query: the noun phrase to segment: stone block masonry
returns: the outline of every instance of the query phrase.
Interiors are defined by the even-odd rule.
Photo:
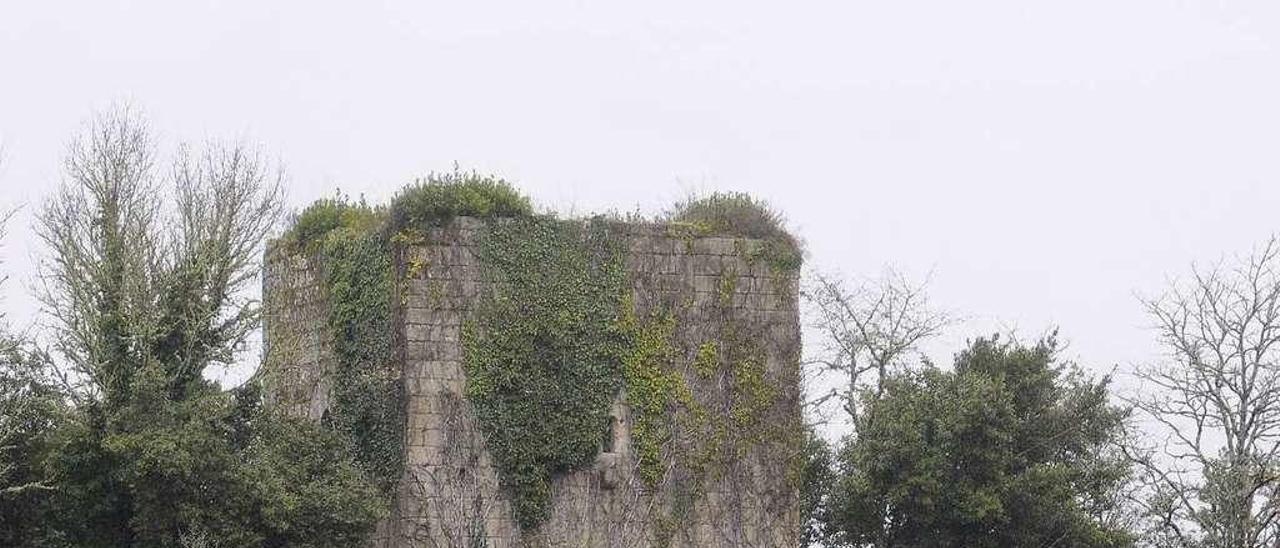
[[[522,531],[516,522],[479,424],[467,398],[462,331],[488,287],[479,260],[478,246],[486,228],[478,219],[460,218],[427,233],[423,243],[397,247],[399,300],[396,321],[399,364],[406,396],[405,470],[395,493],[390,516],[380,525],[370,545],[382,547],[564,546],[569,547],[794,547],[799,525],[792,461],[797,445],[773,438],[728,445],[707,435],[708,429],[673,436],[669,444],[687,454],[718,453],[722,465],[696,479],[672,461],[660,483],[648,484],[641,479],[632,442],[634,416],[621,393],[612,406],[612,426],[592,467],[560,474],[554,481],[551,516],[535,531]],[[752,259],[763,242],[727,237],[680,237],[663,225],[619,225],[627,250],[624,260],[638,317],[664,312],[673,316],[676,370],[688,382],[693,400],[713,413],[725,403],[713,396],[725,390],[725,376],[701,376],[691,367],[701,345],[723,333],[727,326],[751,339],[752,359],[763,365],[763,378],[776,397],[768,401],[779,427],[799,427],[799,333],[796,273],[780,271],[764,261]],[[327,411],[334,360],[328,318],[323,261],[277,247],[268,252],[264,279],[267,361],[263,374],[269,404],[318,421]]]

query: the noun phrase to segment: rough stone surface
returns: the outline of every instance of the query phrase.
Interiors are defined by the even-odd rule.
[[[329,304],[322,266],[316,258],[299,254],[295,255],[273,250],[268,253],[264,275],[265,325],[264,346],[267,350],[267,365],[260,374],[271,389],[266,391],[265,398],[268,405],[278,405],[291,414],[319,420],[328,406],[331,384],[330,373],[333,369],[335,360],[331,335],[327,326]]]
[[[379,526],[371,545],[388,548],[449,546],[684,547],[795,546],[799,522],[796,491],[790,482],[792,447],[785,443],[759,443],[735,454],[729,467],[714,477],[676,515],[682,477],[668,477],[652,488],[640,480],[631,444],[631,414],[622,394],[614,401],[612,439],[606,440],[594,467],[555,478],[552,516],[536,531],[519,530],[466,394],[461,337],[463,326],[486,287],[476,250],[485,226],[465,217],[429,233],[425,244],[399,249],[401,310],[397,313],[402,376],[406,392],[406,466],[390,516]],[[776,405],[783,416],[799,417],[797,362],[800,342],[796,276],[744,258],[762,242],[719,237],[675,238],[662,226],[625,225],[626,265],[632,283],[638,315],[667,310],[676,318],[675,344],[695,399],[712,406],[717,379],[699,379],[689,368],[699,345],[727,321],[744,328],[758,343],[767,381],[779,389]],[[277,250],[268,253],[265,278],[268,402],[296,415],[319,419],[327,409],[334,359],[328,327],[324,267],[318,260]],[[705,439],[677,439],[696,450]]]

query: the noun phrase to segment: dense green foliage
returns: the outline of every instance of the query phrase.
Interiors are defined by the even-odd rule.
[[[265,532],[262,546],[331,546],[335,548],[360,544],[367,540],[373,526],[386,513],[386,496],[376,489],[353,455],[345,439],[307,421],[260,411],[248,430],[250,442],[247,450],[258,513],[255,517]]]
[[[465,216],[485,219],[523,217],[531,216],[533,212],[530,200],[502,179],[473,172],[455,171],[449,173],[432,174],[400,191],[390,205],[390,224],[396,230],[424,228],[443,225],[454,217]]]
[[[351,439],[356,458],[379,482],[387,493],[400,478],[405,424],[403,391],[398,364],[394,360],[392,312],[394,268],[389,243],[378,234],[362,234],[345,229],[331,232],[323,243],[322,252],[327,264],[327,279],[329,291],[329,325],[334,338],[334,350],[337,361],[328,423]]]
[[[629,298],[623,305],[621,326],[627,338],[627,350],[622,357],[627,400],[632,412],[632,444],[637,457],[641,479],[650,487],[659,481],[664,470],[661,451],[663,447],[672,437],[670,412],[677,404],[692,406],[692,396],[685,380],[673,366],[676,358],[672,340],[675,324],[674,316],[667,314],[645,319],[637,316]]]
[[[806,548],[820,546],[826,537],[823,520],[828,497],[835,478],[831,448],[826,441],[811,429],[806,429],[798,460],[797,480],[799,496],[799,512],[801,517],[799,546]]]
[[[289,231],[288,242],[300,247],[308,247],[322,243],[331,232],[342,229],[349,234],[368,234],[381,227],[384,216],[379,210],[369,206],[362,200],[354,203],[344,197],[317,200],[295,216]]]
[[[50,435],[55,427],[66,419],[67,412],[61,394],[50,376],[45,363],[24,342],[4,331],[4,326],[0,323],[0,526],[0,546],[14,546],[33,545],[43,534],[45,516],[52,511],[50,488],[41,465],[51,446]]]
[[[1126,413],[1107,402],[1107,381],[1090,382],[1073,367],[1057,362],[1054,338],[1031,347],[981,338],[957,356],[954,373],[932,369],[900,374],[887,380],[882,397],[867,396],[866,411],[856,424],[856,435],[839,453],[840,477],[831,495],[827,519],[834,544],[846,546],[956,547],[1051,546],[1106,547],[1132,545],[1130,536],[1104,519],[1116,511],[1116,493],[1128,470],[1113,452]]]
[[[349,546],[364,539],[385,510],[365,474],[352,462],[341,439],[310,423],[283,417],[258,409],[252,393],[238,398],[205,385],[182,400],[169,399],[159,375],[144,371],[136,380],[129,404],[108,414],[96,407],[61,426],[54,434],[55,445],[47,460],[48,482],[55,487],[41,542],[53,546],[101,547],[136,546],[178,547],[186,540],[203,537],[231,546]]]
[[[464,333],[465,362],[468,376],[467,393],[474,405],[505,488],[510,492],[518,521],[526,528],[535,526],[549,514],[551,475],[590,464],[601,448],[601,442],[610,423],[610,403],[623,382],[622,360],[626,339],[618,323],[625,281],[620,248],[603,223],[563,222],[548,218],[528,218],[491,227],[481,244],[480,259],[487,276],[495,285],[492,296],[484,300]]]
[[[329,327],[333,335],[337,366],[333,391],[333,403],[325,422],[349,438],[357,461],[376,478],[383,490],[388,493],[401,476],[404,435],[404,388],[394,359],[392,309],[396,296],[393,240],[440,225],[457,216],[488,218],[527,216],[533,212],[529,200],[499,178],[457,171],[444,174],[433,174],[401,191],[388,208],[377,208],[341,197],[319,200],[295,217],[287,242],[324,259],[330,307]]]
[[[286,418],[260,408],[254,383],[228,394],[207,383],[197,384],[176,400],[160,367],[146,367],[135,373],[126,402],[109,407],[95,401],[78,408],[69,407],[60,391],[41,374],[39,356],[29,356],[26,362],[6,360],[0,371],[0,398],[6,427],[16,420],[22,426],[5,438],[0,460],[0,538],[4,546],[61,547],[180,546],[199,538],[216,539],[218,545],[343,547],[361,542],[385,511],[381,497],[348,455],[347,445],[339,437],[308,422]]]

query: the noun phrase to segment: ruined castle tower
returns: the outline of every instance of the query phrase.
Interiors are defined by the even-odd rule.
[[[399,438],[387,447],[398,467],[388,490],[390,511],[370,541],[374,546],[771,547],[795,546],[799,522],[796,478],[800,412],[798,363],[800,340],[797,305],[797,272],[771,262],[763,241],[707,234],[674,225],[609,221],[609,236],[618,242],[625,289],[618,321],[654,326],[643,339],[653,348],[625,365],[663,381],[655,386],[634,386],[641,373],[630,373],[612,398],[609,424],[601,424],[599,450],[592,462],[552,473],[549,507],[536,524],[522,526],[482,421],[469,395],[467,335],[479,310],[504,281],[485,268],[483,245],[493,223],[462,216],[411,238],[389,238],[390,321],[378,327],[390,345],[387,357],[392,412],[384,414]],[[321,253],[277,243],[267,254],[265,279],[267,365],[262,372],[268,403],[299,416],[328,421],[334,412],[335,390],[344,380],[335,343],[333,264]],[[635,398],[642,388],[656,400],[662,416],[641,418]],[[556,221],[584,225],[599,221]]]

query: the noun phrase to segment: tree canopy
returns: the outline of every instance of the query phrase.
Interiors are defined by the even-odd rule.
[[[1127,467],[1114,450],[1122,431],[1125,412],[1107,402],[1107,379],[1091,381],[1072,365],[1059,362],[1053,336],[1029,346],[992,338],[976,339],[956,357],[953,372],[932,368],[895,374],[887,378],[880,396],[864,393],[865,412],[857,420],[856,433],[837,453],[838,476],[826,508],[827,533],[833,545],[890,547],[1127,546],[1133,542],[1119,520],[1117,490],[1125,479]]]
[[[258,274],[262,245],[279,216],[281,195],[276,174],[250,150],[238,144],[211,146],[199,153],[182,147],[166,176],[154,172],[155,147],[144,121],[133,110],[121,109],[95,119],[69,150],[63,187],[41,210],[36,224],[49,253],[42,259],[39,292],[52,328],[46,335],[53,352],[41,352],[29,341],[5,335],[0,351],[0,545],[65,547],[291,546],[344,547],[362,543],[385,511],[385,503],[365,471],[353,462],[350,447],[332,431],[261,407],[255,380],[235,391],[225,392],[202,376],[210,365],[231,362],[260,319],[258,304],[244,292]]]

